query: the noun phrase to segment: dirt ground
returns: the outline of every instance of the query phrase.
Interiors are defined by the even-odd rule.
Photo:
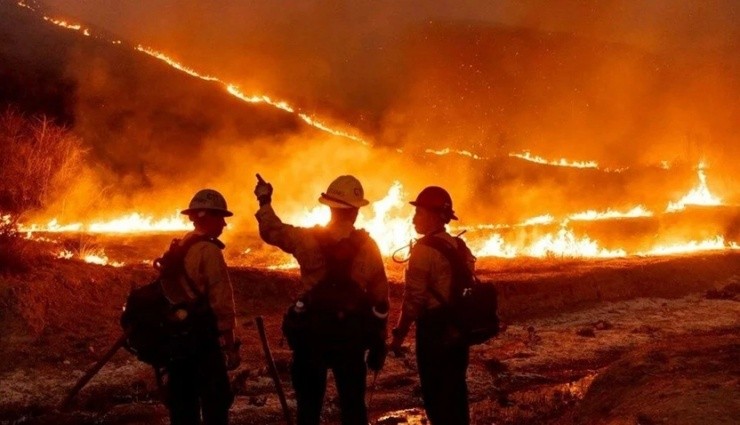
[[[472,349],[468,376],[473,424],[727,424],[740,422],[740,370],[737,365],[740,349],[740,252],[668,258],[638,258],[602,261],[544,260],[483,261],[480,277],[497,282],[501,294],[500,312],[508,327],[500,337]],[[167,412],[159,401],[152,370],[121,350],[80,393],[69,410],[56,408],[66,392],[117,338],[120,309],[132,284],[145,283],[153,274],[146,266],[102,267],[74,261],[47,260],[22,275],[0,274],[0,424],[126,424],[167,423]],[[232,409],[232,424],[284,424],[272,381],[267,373],[253,318],[263,315],[271,346],[291,407],[296,408],[289,378],[290,351],[281,343],[280,322],[283,310],[299,291],[296,273],[239,267],[232,270],[243,349],[243,365],[230,376],[237,396]],[[372,386],[373,376],[368,375],[370,414],[377,424],[422,423],[420,391],[412,346],[404,358],[390,358]],[[338,423],[337,396],[331,379],[324,407],[325,423]],[[399,265],[390,265],[394,323],[402,294]]]

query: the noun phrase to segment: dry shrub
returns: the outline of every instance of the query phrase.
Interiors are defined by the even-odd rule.
[[[0,210],[4,213],[19,216],[26,212],[41,208],[57,193],[72,182],[80,168],[85,151],[80,140],[64,128],[59,126],[44,116],[27,117],[9,107],[0,117]]]
[[[27,260],[29,245],[19,236],[17,223],[25,213],[42,208],[69,185],[78,173],[85,152],[80,139],[44,116],[28,117],[9,107],[0,117],[0,271],[23,269]]]
[[[49,256],[48,250],[42,248],[43,244],[32,241],[25,238],[18,231],[17,222],[9,215],[2,215],[0,218],[0,273],[7,272],[13,273],[26,271],[33,264],[44,258]]]

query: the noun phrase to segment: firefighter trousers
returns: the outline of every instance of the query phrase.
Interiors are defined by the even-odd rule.
[[[424,407],[428,418],[432,425],[469,425],[468,395],[466,377],[469,360],[469,347],[451,335],[449,321],[444,317],[431,314],[421,316],[417,322],[416,339],[416,354]]]
[[[320,424],[322,406],[327,383],[327,373],[330,368],[335,380],[341,412],[341,425],[366,425],[368,420],[365,402],[366,368],[364,357],[364,349],[356,347],[338,348],[327,350],[321,350],[314,347],[304,347],[293,352],[293,361],[291,371],[293,385],[296,395],[298,411],[297,416],[297,425],[316,425]]]
[[[216,340],[212,340],[205,343],[194,352],[179,356],[171,361],[166,368],[167,379],[166,390],[167,394],[166,399],[172,425],[197,425],[201,423],[201,413],[203,425],[228,425],[228,412],[233,400],[233,396],[230,386],[223,356]]]

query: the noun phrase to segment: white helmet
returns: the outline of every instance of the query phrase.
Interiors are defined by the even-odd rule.
[[[364,198],[364,190],[359,180],[353,176],[349,175],[342,175],[331,182],[326,192],[320,195],[319,202],[334,208],[359,208],[368,205],[369,201]]]
[[[217,191],[212,189],[202,189],[196,193],[190,202],[189,207],[181,212],[181,214],[189,214],[201,211],[208,211],[216,213],[225,217],[233,216],[232,212],[228,210],[225,198]]]

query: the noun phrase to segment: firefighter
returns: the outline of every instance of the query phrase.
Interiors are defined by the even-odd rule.
[[[391,351],[400,355],[403,342],[412,324],[416,322],[416,356],[425,411],[432,425],[465,425],[469,423],[466,376],[469,358],[468,345],[460,337],[451,322],[448,309],[444,308],[450,299],[452,284],[452,271],[450,263],[440,251],[422,243],[417,243],[412,247],[405,276],[404,295],[400,318],[392,333]],[[413,222],[416,232],[425,237],[439,238],[465,253],[465,263],[473,271],[475,259],[461,239],[451,236],[446,230],[446,224],[457,219],[452,207],[452,200],[448,192],[441,187],[431,186],[422,190],[411,204],[416,207]]]
[[[236,369],[240,363],[239,344],[234,335],[235,323],[235,309],[232,286],[222,251],[224,245],[218,239],[226,225],[225,218],[234,215],[228,209],[224,198],[217,190],[203,189],[196,193],[186,210],[181,211],[193,222],[194,230],[186,234],[178,243],[190,246],[184,258],[184,272],[179,279],[163,280],[162,284],[166,297],[175,305],[182,304],[194,307],[176,311],[180,319],[189,321],[186,330],[172,337],[172,357],[165,367],[165,378],[166,399],[172,425],[201,423],[201,415],[204,424],[228,424],[228,410],[233,402],[227,371]]]
[[[305,291],[286,313],[283,324],[283,332],[293,353],[291,376],[297,400],[298,425],[315,425],[320,423],[322,405],[326,387],[327,371],[331,369],[336,383],[343,425],[366,425],[368,421],[365,394],[367,368],[377,372],[383,366],[386,350],[385,344],[387,315],[389,310],[388,285],[383,262],[378,246],[365,231],[356,229],[354,225],[360,208],[368,204],[361,184],[355,177],[347,175],[336,178],[317,201],[331,208],[331,219],[325,227],[302,228],[283,223],[278,217],[271,206],[273,187],[258,176],[258,182],[254,192],[261,206],[256,214],[260,235],[265,242],[293,255],[300,266],[300,279]]]

